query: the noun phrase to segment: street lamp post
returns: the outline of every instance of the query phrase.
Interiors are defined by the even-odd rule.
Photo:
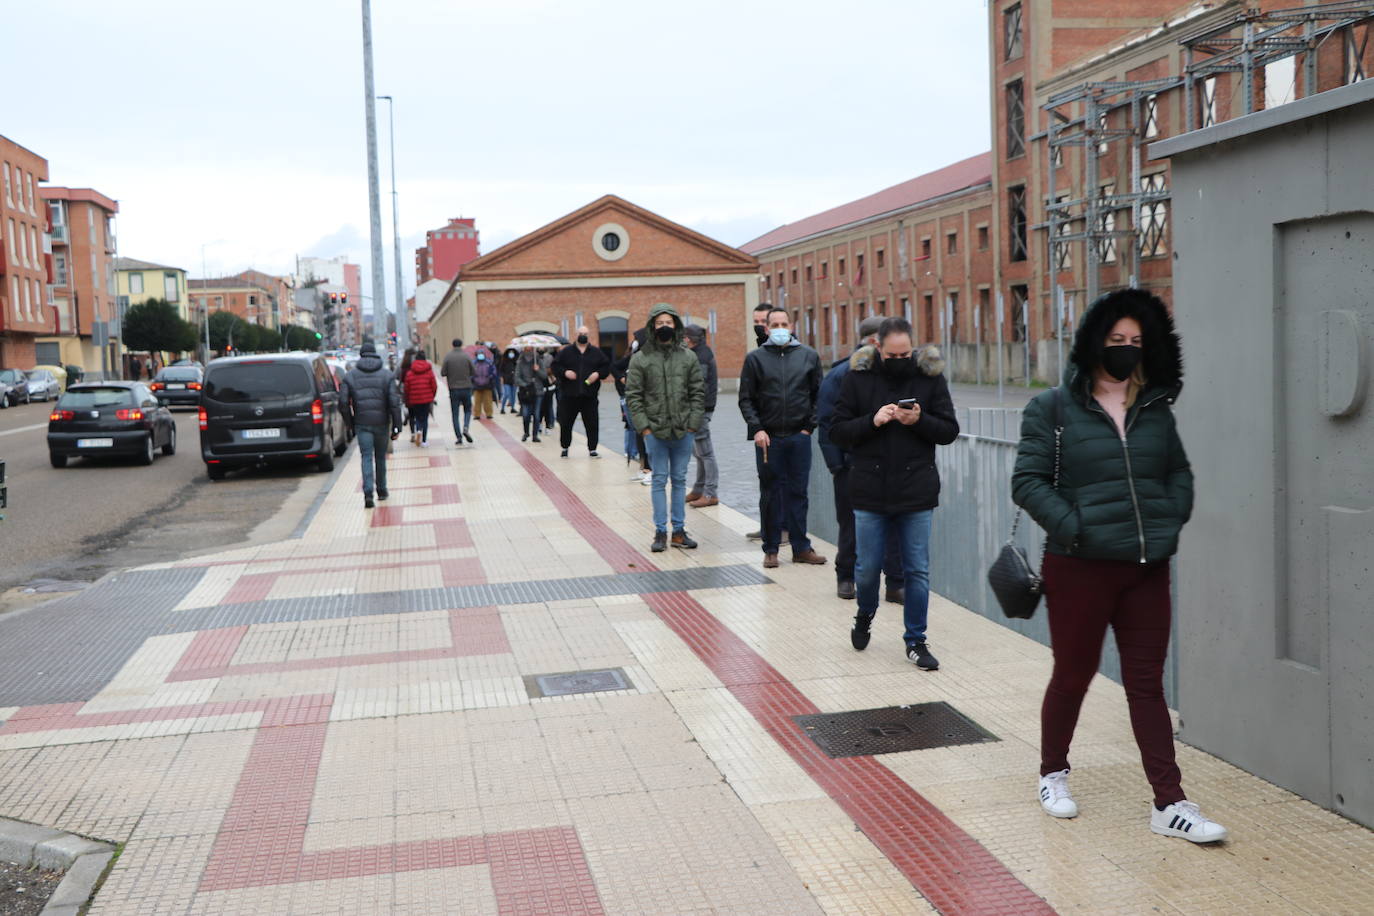
[[[381,224],[378,179],[377,149],[370,0],[361,0],[363,43],[365,108],[368,188],[370,219],[370,229],[373,306],[374,326],[384,310],[385,296],[385,281],[381,239]]]
[[[399,348],[402,344],[408,349],[411,341],[408,320],[408,315],[403,294],[403,284],[401,270],[401,242],[399,233],[398,198],[396,183],[396,176],[394,118],[394,98],[388,94],[377,97],[388,101],[391,179],[393,208],[394,265],[396,331]]]

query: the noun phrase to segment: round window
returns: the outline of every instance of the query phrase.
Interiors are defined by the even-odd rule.
[[[607,232],[602,236],[601,243],[603,248],[608,252],[615,252],[620,246],[620,236],[614,232]]]
[[[604,261],[617,261],[625,257],[632,243],[632,238],[623,225],[613,222],[607,222],[598,226],[593,233],[590,240],[595,254]]]

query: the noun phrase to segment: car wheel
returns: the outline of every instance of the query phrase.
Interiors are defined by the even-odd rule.
[[[66,468],[68,461],[68,456],[58,454],[50,452],[50,462],[53,468]]]
[[[220,481],[225,478],[227,471],[222,465],[207,465],[207,475],[210,480],[215,481]]]
[[[165,456],[170,456],[175,454],[176,449],[177,431],[174,425],[170,429],[167,443],[162,446],[162,454]]]
[[[155,456],[154,435],[150,432],[144,440],[143,450],[138,457],[138,462],[143,465],[150,465],[154,462]]]
[[[346,432],[341,441],[336,444],[333,450],[333,455],[336,457],[342,457],[348,448],[349,442]]]
[[[335,465],[334,458],[332,452],[332,443],[326,442],[324,449],[317,459],[316,463],[318,468],[321,472],[329,472],[333,470]]]

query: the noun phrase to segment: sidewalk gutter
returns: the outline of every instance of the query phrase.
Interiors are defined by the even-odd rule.
[[[0,857],[25,868],[34,867],[49,871],[65,871],[65,875],[41,912],[40,916],[75,916],[91,898],[110,864],[116,851],[116,845],[91,840],[72,834],[15,820],[0,818]]]

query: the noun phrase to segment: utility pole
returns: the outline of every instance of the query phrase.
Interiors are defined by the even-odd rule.
[[[398,352],[403,353],[411,344],[407,310],[403,293],[403,284],[401,270],[401,242],[399,232],[398,199],[396,180],[394,117],[394,98],[389,95],[377,96],[389,102],[389,123],[391,186],[393,209],[394,266],[396,327]]]
[[[368,186],[370,217],[373,325],[375,334],[380,323],[384,334],[385,290],[384,265],[382,247],[375,103],[370,5],[370,0],[361,0],[363,39]]]

